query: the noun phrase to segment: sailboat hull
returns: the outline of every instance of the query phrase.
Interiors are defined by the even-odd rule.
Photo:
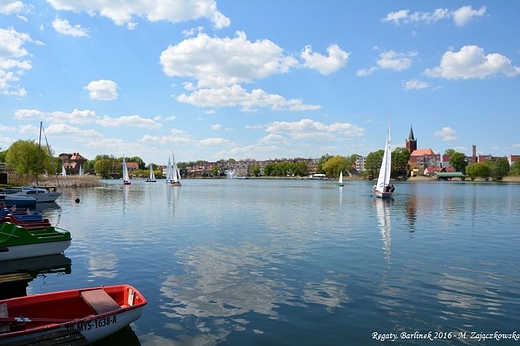
[[[375,196],[381,198],[390,198],[392,197],[392,193],[390,192],[382,192],[378,190],[375,191]]]

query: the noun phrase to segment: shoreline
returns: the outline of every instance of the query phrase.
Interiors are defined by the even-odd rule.
[[[101,178],[94,176],[66,176],[57,178],[54,177],[50,178],[44,178],[40,180],[38,185],[41,187],[54,188],[52,189],[61,188],[83,188],[104,186],[105,184]],[[319,180],[317,179],[310,179],[306,177],[250,177],[246,179],[254,180],[255,179],[267,179],[290,180]],[[407,180],[401,180],[405,182],[424,181],[438,181],[436,178],[424,176],[417,176],[415,177],[409,177]],[[520,176],[505,176],[501,182],[511,182],[520,183]],[[365,179],[349,177],[343,179],[346,181],[363,180]],[[487,182],[483,179],[477,179],[473,181],[466,179],[465,182]],[[222,179],[220,178],[191,178],[188,180],[195,179]],[[320,180],[335,181],[335,179],[322,179]],[[459,179],[454,179],[451,181],[463,181]],[[134,179],[137,180],[145,180],[144,179]],[[494,182],[493,180],[489,180],[489,182]],[[34,181],[31,185],[35,185]]]

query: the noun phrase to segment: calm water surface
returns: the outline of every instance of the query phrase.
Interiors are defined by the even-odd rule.
[[[142,345],[365,345],[389,343],[374,339],[379,334],[398,334],[394,344],[425,345],[496,345],[496,340],[470,339],[485,333],[520,333],[520,185],[464,182],[406,182],[396,184],[395,200],[388,202],[370,197],[371,182],[349,181],[340,189],[334,181],[229,179],[225,180],[186,180],[181,188],[168,186],[163,182],[149,183],[134,180],[132,186],[123,186],[120,181],[113,181],[100,188],[68,189],[58,201],[59,207],[44,209],[43,213],[59,226],[72,232],[73,242],[65,254],[72,262],[71,274],[38,276],[28,287],[28,294],[71,288],[122,283],[130,283],[141,291],[149,303],[132,329]],[[446,338],[432,341],[420,340],[415,332]],[[501,344],[520,344],[520,341],[502,340]]]

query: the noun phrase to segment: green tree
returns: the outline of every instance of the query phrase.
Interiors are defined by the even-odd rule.
[[[120,161],[112,155],[108,155],[104,154],[105,155],[100,155],[96,156],[94,166],[95,173],[103,178],[107,178],[114,174],[121,174],[122,170],[122,157]]]
[[[490,175],[491,170],[489,164],[484,162],[479,162],[471,164],[470,164],[465,167],[465,174],[471,178],[471,180],[473,180],[478,177],[485,178],[487,179]]]
[[[11,144],[11,145],[7,151],[5,159],[5,164],[18,174],[23,175],[27,178],[31,175],[38,175],[47,172],[54,172],[51,158],[46,149],[42,148],[33,140],[19,140]]]
[[[316,168],[316,173],[324,173],[324,171],[322,167],[324,163],[328,161],[332,156],[328,154],[323,155],[319,160],[318,158],[317,170]]]
[[[392,168],[394,175],[406,177],[407,172],[407,168],[410,156],[410,152],[406,148],[398,147],[392,152]]]
[[[453,149],[448,149],[445,151],[445,155],[450,155],[450,156],[454,154],[455,153],[457,152]]]
[[[490,162],[490,166],[491,170],[490,175],[491,176],[493,180],[499,181],[509,174],[510,170],[510,166],[508,160],[504,158],[500,158],[493,162]]]
[[[458,152],[454,152],[451,156],[449,162],[450,166],[454,168],[456,171],[460,172],[465,173],[465,169],[468,164],[466,159],[466,155],[462,153]]]
[[[250,173],[251,174],[256,177],[258,177],[260,174],[261,168],[259,164],[253,164],[251,168]]]
[[[348,158],[338,155],[333,157],[332,157],[323,164],[322,167],[323,170],[327,176],[339,177],[340,172],[343,171],[346,175],[350,168],[352,167],[351,162]]]
[[[520,175],[520,159],[516,159],[511,168],[514,175]]]
[[[373,178],[377,177],[378,174],[380,169],[383,158],[384,152],[382,149],[377,151],[369,153],[367,156],[365,164],[365,168],[369,175]]]
[[[6,160],[7,150],[2,150],[4,151],[0,151],[0,162],[4,162],[4,164]]]
[[[218,176],[220,171],[220,168],[218,166],[214,166],[212,169],[212,176]]]

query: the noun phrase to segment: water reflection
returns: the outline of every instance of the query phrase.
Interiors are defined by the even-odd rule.
[[[175,216],[176,209],[180,206],[178,204],[181,188],[180,186],[167,186],[166,188],[167,202],[168,205],[172,211],[173,216]]]
[[[408,229],[411,233],[415,232],[416,228],[417,210],[417,198],[415,194],[410,194],[407,199],[406,212],[407,219],[408,223]]]
[[[262,247],[251,243],[244,243],[237,247],[224,245],[217,247],[194,246],[175,254],[175,259],[184,267],[184,272],[168,276],[161,285],[162,303],[160,307],[162,314],[168,317],[164,328],[176,326],[182,329],[178,331],[179,336],[185,332],[182,328],[195,329],[205,336],[195,335],[196,339],[202,337],[206,340],[203,344],[209,344],[207,338],[215,342],[223,339],[232,332],[244,330],[251,321],[249,316],[253,313],[266,316],[271,320],[279,320],[279,311],[282,306],[300,308],[311,305],[318,305],[324,307],[329,311],[342,307],[349,299],[346,289],[346,275],[329,270],[320,279],[309,277],[294,277],[287,272],[290,268],[282,268],[284,261],[276,250],[269,252]],[[262,329],[257,329],[255,333],[263,333]]]
[[[378,219],[378,226],[381,232],[383,243],[383,249],[387,263],[390,264],[391,260],[391,230],[390,209],[390,205],[393,204],[394,200],[393,198],[384,199],[378,198],[373,198],[374,202]]]
[[[1,262],[0,271],[0,275],[3,279],[0,285],[0,299],[5,299],[13,297],[23,296],[27,296],[27,287],[30,282],[37,277],[44,277],[51,274],[56,274],[60,275],[71,274],[71,259],[61,254],[52,255],[4,261]]]

